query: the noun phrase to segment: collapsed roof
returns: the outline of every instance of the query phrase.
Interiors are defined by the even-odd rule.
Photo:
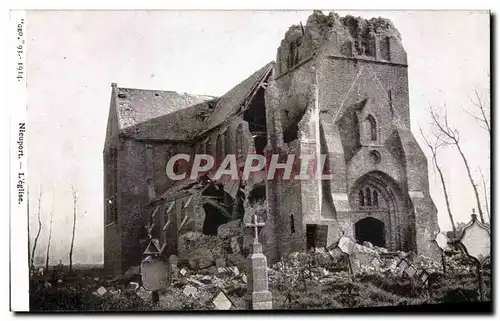
[[[140,140],[175,141],[185,141],[192,140],[197,136],[220,125],[229,117],[235,114],[251,97],[262,81],[272,71],[273,63],[269,63],[241,82],[220,98],[204,95],[194,95],[169,91],[148,90],[144,89],[116,88],[116,107],[120,135]]]

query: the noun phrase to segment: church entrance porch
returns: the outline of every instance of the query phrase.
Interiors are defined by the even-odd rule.
[[[356,240],[359,244],[363,244],[363,242],[367,241],[376,246],[381,247],[386,247],[385,234],[385,224],[381,221],[375,218],[368,217],[359,221],[355,225],[355,236]]]
[[[402,230],[407,222],[402,221],[401,218],[407,215],[404,205],[405,198],[399,185],[392,177],[380,171],[372,171],[358,178],[354,183],[349,194],[349,203],[352,210],[349,214],[349,218],[353,233],[358,242],[362,244],[364,241],[368,241],[374,245],[385,247],[390,251],[394,251],[403,249],[401,238]]]

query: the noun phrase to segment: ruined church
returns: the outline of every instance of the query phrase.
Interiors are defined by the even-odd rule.
[[[380,18],[365,19],[315,11],[304,24],[290,26],[277,50],[276,60],[267,64],[220,97],[192,95],[168,91],[122,88],[112,83],[110,108],[103,154],[104,172],[104,260],[106,269],[122,274],[129,266],[139,265],[149,247],[165,257],[174,254],[182,256],[178,249],[179,236],[189,232],[217,235],[218,227],[233,221],[247,222],[254,213],[265,223],[259,237],[270,264],[291,252],[334,245],[344,233],[360,243],[367,241],[392,251],[403,250],[431,256],[431,238],[438,228],[436,208],[430,196],[426,158],[410,130],[410,115],[407,56],[399,32],[388,19]],[[164,172],[169,158],[178,153],[213,155],[218,160],[231,153],[244,160],[248,154],[302,155],[326,155],[325,170],[333,177],[328,180],[274,180],[251,181],[236,180],[214,181],[205,177],[173,181]],[[245,249],[253,235],[241,224],[241,245]],[[180,173],[189,172],[190,162],[177,162],[174,171]]]

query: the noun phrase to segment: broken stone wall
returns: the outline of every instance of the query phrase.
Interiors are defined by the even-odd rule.
[[[315,69],[313,63],[309,61],[296,68],[291,72],[278,76],[276,80],[276,85],[280,92],[280,101],[278,109],[280,110],[280,118],[283,134],[283,139],[286,144],[298,138],[298,122],[302,119],[310,100],[313,91],[312,86],[315,82]]]

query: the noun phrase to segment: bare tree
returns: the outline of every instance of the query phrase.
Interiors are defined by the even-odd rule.
[[[439,136],[435,137],[436,139],[433,145],[425,136],[420,126],[419,127],[420,132],[424,141],[431,151],[432,155],[433,163],[439,174],[439,175],[445,198],[446,205],[448,213],[452,227],[454,237],[457,237],[456,231],[456,227],[450,204],[448,192],[441,167],[438,162],[437,157],[437,151],[443,144]]]
[[[32,272],[35,270],[35,254],[38,241],[39,237],[41,233],[42,226],[41,219],[41,203],[43,192],[42,193],[42,188],[41,184],[39,188],[38,203],[37,217],[38,223],[38,228],[36,236],[34,240],[33,246],[32,248],[30,264],[30,268]]]
[[[442,121],[437,113],[436,113],[431,106],[430,109],[431,115],[435,131],[435,136],[439,138],[443,144],[450,145],[454,146],[459,153],[462,159],[467,171],[468,177],[474,191],[477,203],[479,215],[482,223],[485,223],[481,204],[478,190],[473,178],[468,161],[465,155],[462,150],[460,143],[460,136],[458,130],[454,128],[449,125],[446,110]]]
[[[49,231],[47,247],[46,254],[45,269],[46,273],[49,269],[50,248],[51,242],[52,233],[53,217],[54,205],[53,200],[51,211],[49,216],[50,218],[49,227]]]
[[[69,271],[71,274],[72,270],[72,266],[73,260],[72,262],[74,244],[77,215],[77,205],[78,199],[79,197],[78,192],[74,186],[75,185],[71,185],[72,198],[73,202],[73,219],[72,236],[69,255]]]
[[[491,219],[489,207],[488,195],[486,187],[486,185],[485,181],[484,176],[481,170],[480,171],[480,172],[482,179],[483,188],[485,201],[486,209],[489,221],[491,224]]]
[[[483,129],[487,130],[491,139],[490,116],[490,106],[489,99],[482,99],[477,89],[473,91],[475,92],[475,97],[470,99],[471,102],[479,114],[479,115],[466,109],[462,109],[478,122]]]

